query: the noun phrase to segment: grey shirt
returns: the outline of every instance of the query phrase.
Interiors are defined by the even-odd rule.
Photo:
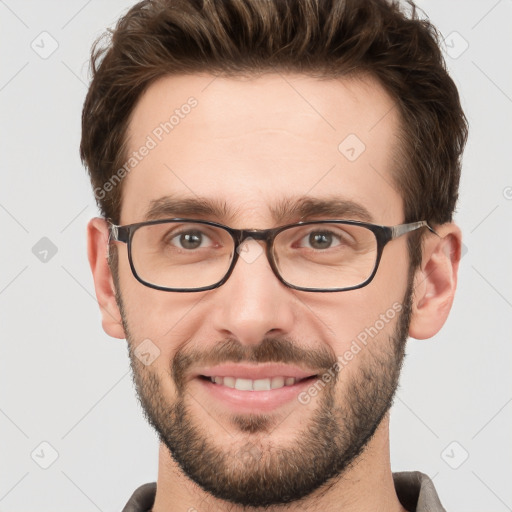
[[[399,472],[393,473],[394,482],[396,493],[403,507],[410,512],[446,512],[441,504],[438,496],[431,479],[426,475],[420,472],[416,471],[414,472]],[[156,483],[149,483],[139,487],[133,494],[125,506],[122,512],[150,512],[154,502],[156,491]]]

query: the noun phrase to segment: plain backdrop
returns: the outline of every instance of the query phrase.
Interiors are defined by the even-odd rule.
[[[143,418],[131,380],[125,341],[111,339],[103,332],[86,255],[85,223],[98,213],[88,179],[79,159],[80,116],[89,78],[88,57],[92,42],[133,3],[125,0],[22,1],[0,0],[0,110],[1,114],[0,261],[0,512],[119,511],[137,485],[157,479],[157,438]],[[435,339],[408,342],[407,357],[391,419],[391,453],[393,470],[421,470],[432,477],[445,508],[450,512],[512,511],[512,347],[512,248],[510,223],[512,219],[511,127],[512,111],[512,0],[424,0],[419,3],[444,36],[447,65],[458,86],[471,131],[466,151],[456,220],[464,233],[464,254],[460,268],[458,292],[450,319]]]

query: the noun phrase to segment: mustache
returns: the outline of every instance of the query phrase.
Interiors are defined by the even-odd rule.
[[[240,363],[266,363],[270,362],[288,364],[295,364],[299,366],[321,371],[328,371],[338,361],[334,352],[325,346],[314,349],[303,348],[294,341],[285,337],[266,337],[257,345],[243,345],[237,340],[230,337],[203,351],[194,350],[190,351],[178,351],[174,356],[171,367],[171,375],[179,391],[183,388],[187,373],[195,366],[213,366],[229,362]]]

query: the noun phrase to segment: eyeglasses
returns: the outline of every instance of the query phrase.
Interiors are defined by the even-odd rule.
[[[235,229],[214,222],[180,218],[144,222],[121,226],[110,223],[110,241],[127,243],[129,263],[134,276],[142,284],[158,290],[178,292],[196,292],[214,289],[225,283],[230,276],[240,256],[247,261],[251,262],[244,253],[243,242],[253,240],[265,241],[267,258],[276,277],[285,285],[296,290],[315,292],[335,292],[361,288],[369,284],[375,276],[385,245],[392,240],[424,227],[437,234],[425,221],[391,226],[383,226],[349,220],[328,220],[306,221],[265,230],[251,229]]]

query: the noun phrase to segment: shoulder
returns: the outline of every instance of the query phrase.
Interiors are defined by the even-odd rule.
[[[415,512],[446,512],[440,501],[432,480],[424,473],[417,471],[411,471],[409,472],[399,472],[393,473],[394,482],[396,493],[401,503],[408,511]]]
[[[126,504],[122,511],[123,512],[150,512],[151,508],[154,503],[156,492],[156,482],[148,483],[141,486],[136,489]]]

